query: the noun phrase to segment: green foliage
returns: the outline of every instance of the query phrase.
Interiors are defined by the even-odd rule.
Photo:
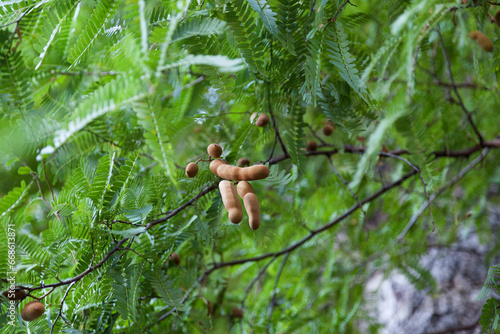
[[[372,317],[373,299],[366,291],[366,281],[378,274],[398,270],[417,288],[435,296],[440,287],[421,260],[433,243],[447,247],[472,226],[493,257],[500,250],[488,218],[489,208],[499,203],[500,169],[498,165],[498,78],[500,58],[497,26],[488,23],[494,7],[487,1],[468,2],[437,0],[332,1],[252,0],[217,1],[111,0],[13,0],[0,3],[0,289],[7,287],[9,230],[15,229],[15,284],[31,288],[30,297],[15,304],[15,327],[3,325],[9,320],[7,303],[0,303],[0,333],[61,333],[268,333],[377,333],[381,325]],[[248,227],[248,214],[238,226],[229,222],[217,185],[220,180],[209,171],[208,144],[217,142],[224,148],[222,158],[234,165],[240,157],[271,168],[267,180],[251,181],[260,204],[261,226],[255,232]],[[479,299],[485,301],[479,322],[485,333],[494,333],[499,327],[498,277],[500,268],[492,265]],[[33,297],[41,298],[47,309],[43,317],[30,323],[21,321],[20,310]],[[467,33],[477,29],[489,36],[496,46],[492,53],[483,52]],[[272,119],[266,127],[256,127],[250,115],[266,113]],[[200,170],[195,178],[187,178],[183,167],[196,161]],[[423,203],[428,203],[425,189],[431,198],[435,232]],[[329,137],[320,130],[330,120],[336,128]],[[307,141],[318,142],[316,153],[305,150]],[[243,320],[233,317],[233,307],[244,309]],[[421,171],[402,181],[402,176],[414,171],[412,165]],[[173,251],[181,256],[179,266],[171,258]],[[363,211],[353,209],[363,200]],[[479,154],[488,146],[488,156]],[[481,131],[482,142],[473,127]]]

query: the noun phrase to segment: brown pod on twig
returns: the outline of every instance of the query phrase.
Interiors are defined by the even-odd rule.
[[[12,292],[10,290],[3,292],[3,294],[7,299],[15,301],[24,300],[26,297],[26,291],[22,289],[18,290],[16,290]]]
[[[322,130],[324,135],[326,136],[330,136],[332,135],[334,131],[334,127],[329,123],[328,123],[324,125],[323,130]]]
[[[176,266],[180,265],[180,261],[181,261],[180,257],[177,253],[173,252],[172,252],[169,258],[169,261],[173,261]]]
[[[317,143],[314,141],[309,141],[307,144],[307,150],[310,151],[316,151],[317,149]]]
[[[269,123],[270,119],[268,115],[264,113],[261,113],[257,119],[255,125],[259,127],[264,127]]]
[[[210,144],[207,148],[207,151],[210,157],[211,156],[213,158],[219,158],[222,154],[223,151],[221,146],[217,144],[213,143],[214,144]]]
[[[193,162],[191,162],[186,166],[185,173],[187,177],[192,178],[196,176],[198,172],[199,168],[197,164]]]
[[[250,164],[250,160],[247,158],[240,158],[237,163],[238,166],[241,167],[249,166]]]
[[[26,321],[32,321],[42,316],[45,311],[45,307],[41,302],[37,301],[31,301],[25,305],[21,312],[22,319]]]
[[[232,310],[232,314],[234,318],[242,319],[244,314],[243,315],[243,311],[237,307],[234,307]]]
[[[243,217],[243,213],[241,203],[238,197],[236,188],[232,182],[224,180],[219,183],[219,188],[223,202],[225,207],[228,212],[229,219],[232,223],[236,224],[240,223]]]

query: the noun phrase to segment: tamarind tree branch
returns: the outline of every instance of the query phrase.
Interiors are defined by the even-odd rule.
[[[483,145],[484,139],[482,135],[478,129],[475,123],[469,110],[465,106],[461,96],[455,84],[451,68],[451,64],[449,56],[446,50],[442,36],[438,25],[436,29],[439,39],[439,41],[445,61],[447,69],[448,74],[452,88],[456,95],[459,104],[465,114],[467,118],[469,123],[478,137],[480,145]]]

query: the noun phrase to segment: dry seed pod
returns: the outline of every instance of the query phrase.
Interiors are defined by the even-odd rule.
[[[251,165],[250,164],[250,160],[246,158],[240,158],[237,163],[239,167],[243,167]]]
[[[181,261],[180,257],[177,253],[173,252],[172,252],[169,258],[169,261],[173,261],[175,265],[180,265],[180,261]]]
[[[242,168],[226,164],[219,164],[215,174],[220,177],[224,179],[238,181],[245,181],[258,180],[263,179],[269,176],[270,170],[267,166],[263,165],[255,165],[250,167],[246,167]]]
[[[241,203],[238,197],[236,188],[233,183],[229,181],[224,180],[219,183],[219,188],[223,202],[225,207],[228,212],[229,219],[232,223],[236,224],[240,223],[243,217],[243,213]]]
[[[243,317],[243,311],[237,307],[234,307],[232,310],[233,317],[235,318],[242,319]]]
[[[323,130],[322,130],[324,135],[327,136],[333,135],[332,134],[334,130],[334,127],[329,123],[328,123],[324,125]]]
[[[222,148],[220,145],[213,143],[208,146],[207,149],[208,154],[213,158],[219,158],[222,154]]]
[[[3,294],[6,298],[10,300],[17,301],[22,300],[26,298],[26,291],[21,289],[22,290],[16,290],[12,293],[10,290],[3,292]],[[8,296],[11,295],[14,294],[13,298]]]
[[[26,321],[32,321],[42,316],[45,310],[45,307],[41,302],[37,301],[31,301],[25,305],[21,312],[22,319]]]
[[[245,195],[249,193],[254,193],[254,190],[250,183],[246,181],[239,181],[237,185],[237,191],[239,195],[243,200],[245,196]]]
[[[267,125],[268,124],[270,119],[268,115],[264,113],[261,113],[257,119],[255,125],[259,127],[263,127]]]
[[[247,193],[244,197],[244,205],[246,210],[249,217],[249,225],[252,230],[256,230],[259,228],[261,219],[260,213],[260,209],[258,200],[257,196],[253,193]]]
[[[500,27],[500,10],[498,10],[495,15],[494,20],[495,18],[495,24]]]
[[[186,176],[191,178],[196,176],[198,172],[199,168],[197,164],[193,162],[190,162],[186,167],[185,172]]]
[[[481,34],[477,36],[477,42],[480,47],[485,51],[488,52],[492,52],[494,48],[493,42],[485,35],[481,33]]]
[[[310,151],[316,151],[317,149],[317,143],[315,141],[311,141],[307,143],[307,150]]]

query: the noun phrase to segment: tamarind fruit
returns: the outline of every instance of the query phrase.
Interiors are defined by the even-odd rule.
[[[3,292],[3,295],[9,300],[17,301],[25,299],[27,294],[26,295],[26,291],[22,289],[17,290],[13,291],[14,297],[9,297],[9,295],[12,295],[11,291],[7,291]]]
[[[261,113],[257,119],[255,125],[259,127],[264,127],[268,124],[270,119],[268,115],[264,113]]]
[[[216,170],[215,176],[216,175],[224,179],[237,181],[252,180],[258,180],[263,179],[269,176],[270,170],[267,166],[263,165],[256,165],[248,167],[238,167],[226,164],[220,164]]]
[[[244,201],[244,206],[248,214],[249,218],[249,224],[251,229],[255,230],[259,228],[261,219],[260,214],[260,209],[258,199],[254,192],[253,188],[249,182],[245,181],[240,181],[237,186],[237,191],[239,195]]]
[[[240,158],[237,163],[238,166],[242,167],[249,166],[250,164],[250,160],[247,158]]]
[[[207,151],[210,157],[211,156],[213,158],[219,158],[222,154],[222,148],[220,145],[213,143],[214,144],[210,144],[207,148]]]
[[[498,10],[495,15],[494,17],[495,23],[499,28],[500,26],[500,10]]]
[[[213,304],[211,302],[207,300],[207,316],[209,316],[213,314]]]
[[[198,172],[199,168],[197,164],[193,162],[191,162],[186,166],[185,173],[187,177],[191,178],[196,176]]]
[[[317,143],[314,141],[309,141],[307,144],[307,150],[310,151],[316,151],[317,149]]]
[[[243,315],[243,311],[237,307],[234,307],[232,310],[232,314],[234,318],[242,319],[244,314]]]
[[[238,197],[236,188],[232,182],[224,180],[219,183],[219,188],[224,205],[228,213],[229,220],[233,223],[236,224],[240,223],[243,217],[243,213],[241,203]]]
[[[494,48],[493,42],[484,34],[482,32],[475,30],[469,34],[469,36],[472,40],[476,40],[478,44],[484,51],[488,52],[492,52]]]
[[[31,301],[25,305],[21,312],[22,319],[26,321],[32,321],[42,316],[45,311],[45,307],[44,304],[38,301]]]
[[[244,205],[246,210],[249,217],[249,225],[252,230],[256,230],[259,228],[261,219],[260,213],[260,209],[258,200],[257,196],[253,193],[247,193],[244,197]]]
[[[243,200],[246,194],[250,193],[254,194],[254,190],[252,186],[249,182],[245,181],[239,181],[237,185],[237,191],[239,195]]]
[[[180,261],[181,261],[180,257],[177,253],[173,252],[172,252],[169,258],[169,261],[173,261],[176,266],[180,265]]]
[[[324,125],[323,130],[322,130],[324,135],[327,136],[331,136],[334,131],[334,127],[329,123],[328,123]]]

